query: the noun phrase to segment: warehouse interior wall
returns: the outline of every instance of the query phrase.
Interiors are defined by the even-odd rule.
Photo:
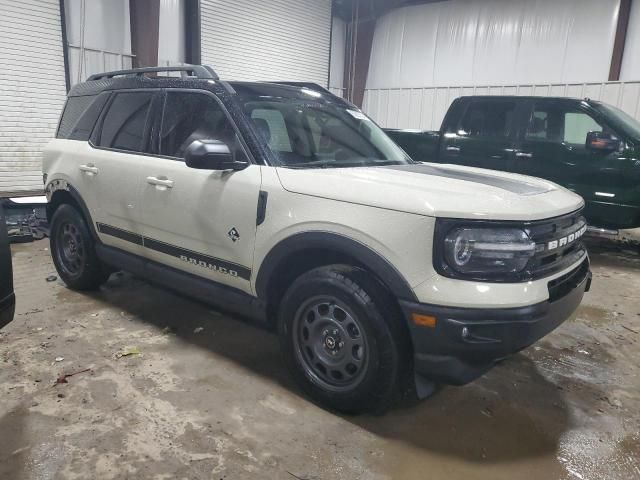
[[[158,61],[158,65],[163,66],[186,64],[186,33],[185,10],[184,0],[160,0],[159,15]]]
[[[329,75],[329,89],[335,94],[339,96],[343,96],[344,87],[344,83],[346,44],[346,22],[342,19],[338,17],[333,17],[332,21],[331,40],[330,77]]]
[[[632,1],[629,21],[626,38],[626,43],[624,51],[620,79],[621,81],[640,80],[640,0]]]
[[[404,7],[393,10],[378,19],[374,36],[366,89],[443,86],[531,84],[541,83],[598,82],[607,81],[611,61],[620,0],[452,0]],[[625,64],[624,70],[629,73],[640,61],[636,59]],[[637,23],[639,5],[635,1],[633,12]]]
[[[328,82],[331,23],[331,0],[272,0],[266,1],[244,0],[200,0],[201,31],[201,49],[202,63],[212,66],[221,77],[230,80],[245,80],[249,81],[272,80],[308,81],[327,86]]]
[[[65,0],[65,17],[67,44],[69,76],[72,84],[83,81],[93,73],[132,67],[132,49],[130,22],[130,9],[129,0]]]

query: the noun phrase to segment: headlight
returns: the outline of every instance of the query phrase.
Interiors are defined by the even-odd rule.
[[[444,239],[444,258],[448,266],[463,275],[485,275],[512,274],[522,271],[536,251],[536,245],[523,230],[507,228],[463,228],[456,228],[446,235]]]

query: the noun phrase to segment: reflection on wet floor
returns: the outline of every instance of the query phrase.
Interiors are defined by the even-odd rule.
[[[44,242],[13,246],[18,306],[17,319],[0,333],[0,381],[3,397],[0,413],[0,478],[122,478],[123,472],[136,478],[183,477],[193,478],[422,479],[530,479],[623,479],[640,478],[640,301],[640,261],[621,252],[593,254],[594,287],[574,317],[536,345],[505,361],[473,384],[463,387],[444,387],[426,402],[407,402],[383,416],[342,416],[320,409],[304,398],[292,383],[280,358],[276,337],[263,329],[126,275],[114,275],[100,293],[84,294],[70,291],[59,282],[46,283],[45,278],[54,272]],[[91,367],[92,373],[73,377],[67,385],[52,386],[58,373]],[[129,344],[139,347],[141,355],[116,359],[113,354]]]

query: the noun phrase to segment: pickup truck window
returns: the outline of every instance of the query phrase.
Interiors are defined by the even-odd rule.
[[[275,97],[264,97],[248,95],[242,98],[244,111],[282,165],[294,168],[333,168],[401,164],[411,163],[410,158],[373,122],[360,111],[329,102]]]
[[[472,102],[468,107],[459,125],[458,134],[463,136],[474,137],[505,138],[509,136],[513,117],[516,109],[516,103],[508,101],[497,101],[487,100]]]
[[[591,131],[603,131],[603,126],[586,113],[578,110],[564,108],[556,105],[540,105],[535,107],[530,119],[526,135],[526,140],[531,140],[544,141],[556,143],[565,143],[573,145],[584,145],[586,141],[587,133]]]

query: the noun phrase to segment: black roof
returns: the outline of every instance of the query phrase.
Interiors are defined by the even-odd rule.
[[[301,100],[311,100],[332,103],[353,108],[353,105],[341,98],[332,94],[329,90],[317,84],[310,82],[277,81],[263,82],[226,81],[220,80],[214,70],[207,66],[193,65],[185,65],[174,67],[160,67],[144,68],[107,72],[93,75],[85,82],[74,85],[69,93],[69,97],[91,95],[111,90],[150,88],[197,88],[209,90],[215,93],[224,93],[232,95],[286,98]],[[182,76],[157,76],[164,72],[180,72]]]

